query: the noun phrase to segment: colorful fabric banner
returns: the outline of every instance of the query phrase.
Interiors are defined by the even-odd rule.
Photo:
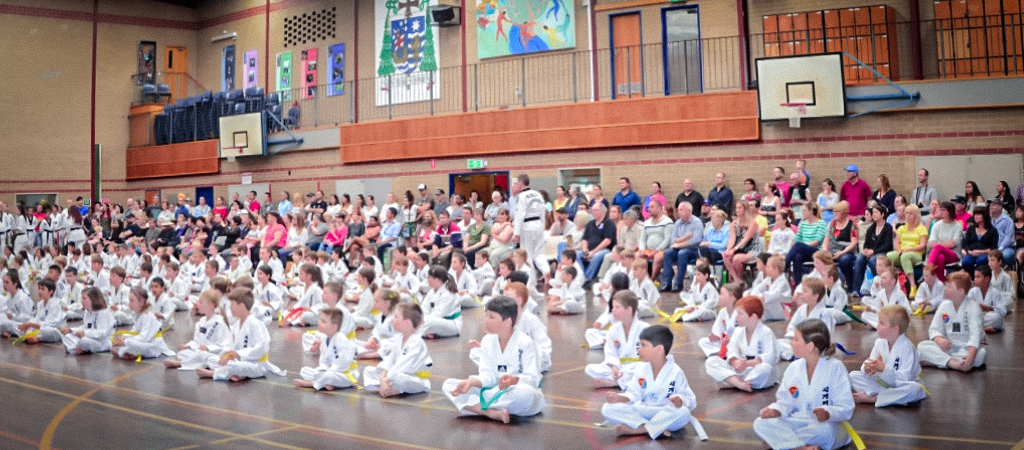
[[[439,54],[428,9],[431,4],[437,4],[436,0],[378,0],[375,8],[377,62],[376,103],[379,106],[425,101],[440,98],[439,68]]]
[[[575,17],[572,0],[477,0],[476,14],[477,18],[477,39],[478,55],[480,59],[571,48],[575,48]]]
[[[345,43],[339,43],[329,47],[327,96],[343,95],[345,79],[344,73],[345,59]]]
[[[302,80],[302,90],[301,99],[309,99],[315,97],[317,88],[317,65],[318,49],[312,48],[312,49],[302,50],[301,55],[302,71],[303,75]]]
[[[276,89],[280,96],[281,102],[290,101],[292,98],[291,90],[292,88],[292,51],[278,53],[276,59]]]
[[[258,86],[257,61],[258,55],[257,49],[253,49],[246,52],[245,51],[243,64],[244,66],[244,88],[246,89],[259,87]]]

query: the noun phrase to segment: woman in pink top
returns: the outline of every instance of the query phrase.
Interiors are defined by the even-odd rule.
[[[645,220],[650,218],[649,207],[651,201],[654,200],[660,201],[662,205],[667,204],[664,196],[661,190],[661,183],[656,181],[652,183],[651,190],[652,188],[652,193],[644,199],[642,214]]]
[[[320,249],[329,252],[333,251],[333,247],[343,245],[348,236],[348,228],[345,222],[346,218],[346,214],[343,210],[339,215],[339,216],[331,220],[330,230],[325,237]]]
[[[265,232],[261,243],[261,247],[266,248],[272,247],[279,248],[283,246],[287,241],[287,231],[282,222],[280,215],[276,212],[271,212],[266,215],[267,224],[267,228]]]

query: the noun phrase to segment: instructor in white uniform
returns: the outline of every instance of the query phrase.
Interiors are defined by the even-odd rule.
[[[543,198],[538,192],[530,189],[529,175],[521,174],[515,178],[511,187],[512,194],[516,196],[513,239],[527,252],[529,261],[546,277],[549,272],[548,262],[544,256],[545,240],[545,219],[546,210]]]

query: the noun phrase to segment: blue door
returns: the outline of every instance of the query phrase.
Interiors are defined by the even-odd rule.
[[[200,197],[207,199],[205,204],[212,208],[214,204],[214,190],[212,186],[208,186],[204,187],[197,187],[195,193],[195,201],[197,205]]]

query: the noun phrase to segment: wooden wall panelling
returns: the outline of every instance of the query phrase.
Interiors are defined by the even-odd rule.
[[[130,180],[148,178],[219,173],[218,140],[213,140],[200,141],[160,146],[152,146],[128,148],[126,154],[126,177]]]

